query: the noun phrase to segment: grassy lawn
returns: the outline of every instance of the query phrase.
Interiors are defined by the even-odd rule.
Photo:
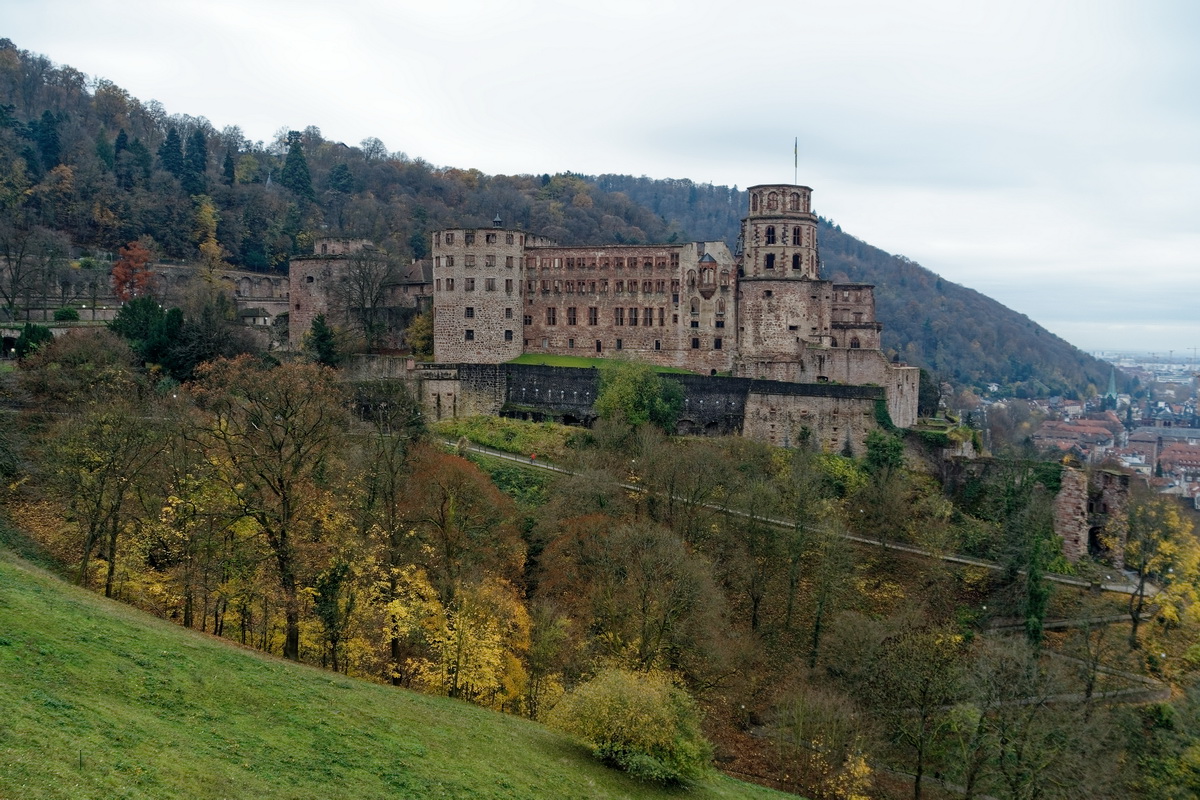
[[[595,358],[547,354],[536,354],[526,353],[508,362],[513,364],[536,365],[583,368],[599,368],[618,359]],[[655,371],[662,373],[685,374],[693,374],[692,371],[680,368],[655,366]]]
[[[435,434],[455,440],[464,437],[475,443],[501,451],[527,456],[536,453],[549,460],[560,460],[564,458],[574,438],[584,434],[582,429],[550,422],[538,423],[506,418],[482,416],[442,419],[431,426]]]
[[[268,657],[187,630],[75,588],[0,548],[0,798],[580,798],[766,798],[786,796],[718,775],[689,790],[665,790],[639,783],[593,761],[581,746],[537,724],[464,704],[350,679]]]

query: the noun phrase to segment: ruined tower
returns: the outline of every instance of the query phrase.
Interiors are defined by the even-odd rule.
[[[434,323],[435,358],[443,362],[466,363],[500,363],[519,356],[523,348],[522,325],[522,258],[525,242],[524,232],[497,228],[439,230],[433,235]]]

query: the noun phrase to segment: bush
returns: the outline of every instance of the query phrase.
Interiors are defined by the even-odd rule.
[[[622,769],[637,778],[666,784],[688,782],[707,774],[712,750],[700,729],[700,713],[693,699],[666,674],[655,672],[646,674],[610,667],[565,695],[550,713],[548,721],[550,725],[578,737],[588,744],[597,758]]]
[[[79,321],[80,318],[77,310],[71,307],[63,307],[54,311],[54,320],[58,322],[70,322]]]

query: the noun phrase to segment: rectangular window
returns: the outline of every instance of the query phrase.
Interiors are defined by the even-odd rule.
[[[453,291],[455,288],[455,278],[446,278],[446,289],[449,291]]]
[[[475,267],[475,255],[465,255],[464,258],[464,265],[467,267]]]
[[[474,318],[475,315],[474,312],[475,311],[474,307],[465,307],[464,312],[464,317],[468,319]]]
[[[435,290],[440,292],[442,289],[442,281],[439,277],[435,282]]]
[[[514,244],[514,235],[510,233],[511,234],[506,234],[506,244],[510,245]]]
[[[718,319],[715,323],[715,327],[718,328],[724,328],[725,326],[725,321],[720,319]]]
[[[622,294],[624,290],[624,280],[619,280],[615,282],[614,293],[617,294]]]
[[[679,267],[679,258],[680,258],[678,253],[672,253],[670,256],[670,264],[672,268]]]
[[[512,330],[505,330],[505,342],[511,342],[514,338]]]
[[[691,349],[699,349],[700,345],[700,339],[694,336],[691,340]]]
[[[630,326],[634,326],[638,325],[639,309],[635,307],[629,309]]]
[[[645,308],[643,311],[643,324],[647,327],[652,327],[654,323],[654,308]]]
[[[454,242],[454,233],[448,232],[446,235],[446,244],[451,246]]]
[[[490,277],[485,279],[485,289],[489,291],[494,291],[496,288],[496,279]]]
[[[576,325],[576,307],[567,307],[567,325],[572,326]]]
[[[690,326],[690,327],[694,329],[698,329],[699,327],[699,321],[697,320],[692,320]]]
[[[573,338],[569,338],[568,341],[568,348],[572,350],[575,346],[575,339]]]
[[[447,267],[451,267],[455,266],[455,261],[453,256],[445,256],[445,262]]]
[[[616,339],[615,348],[617,350],[623,350],[623,340],[619,338]]]
[[[465,341],[473,341],[475,337],[474,336],[474,329],[465,329]]]
[[[464,291],[474,291],[475,287],[475,278],[466,278],[465,281]]]
[[[505,315],[504,315],[506,319],[513,319],[513,310],[510,306],[509,308],[505,308]]]
[[[505,265],[508,269],[514,267],[514,256],[506,256],[505,261]]]
[[[714,338],[714,342],[713,347],[714,350],[722,350],[722,339],[718,337],[719,338]]]
[[[618,257],[614,259],[614,268],[624,268],[624,261],[625,261],[623,257]]]
[[[471,232],[465,234],[465,245],[475,245],[475,233]]]
[[[614,308],[614,325],[619,326],[624,326],[624,308],[620,307]]]
[[[492,233],[486,233],[485,236],[485,243],[492,244],[496,243],[497,239],[496,234]]]
[[[486,267],[495,267],[495,255],[485,255],[484,259],[484,263]]]
[[[549,293],[550,289],[550,280],[541,280],[541,292],[544,294]]]
[[[527,326],[532,324],[532,315],[523,315],[523,324]]]
[[[654,343],[654,349],[657,350],[661,350],[661,340],[655,340]]]
[[[593,326],[598,324],[598,307],[588,307],[588,324]]]
[[[665,309],[661,307],[658,310],[658,323],[659,327],[663,327],[665,324]]]
[[[514,282],[511,278],[505,280],[505,289],[506,293],[511,294],[514,289]]]
[[[557,319],[557,311],[556,307],[548,307],[546,310],[546,325],[551,326],[556,325]]]

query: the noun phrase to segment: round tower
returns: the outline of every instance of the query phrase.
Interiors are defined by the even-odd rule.
[[[806,186],[784,185],[757,185],[749,188],[750,213],[742,222],[743,268],[745,278],[792,279],[818,280],[819,268],[817,250],[817,218],[811,209],[811,188]]]
[[[495,228],[461,228],[438,231],[433,234],[432,249],[434,289],[434,358],[442,363],[502,363],[521,355],[523,346],[522,269],[525,236],[523,232],[499,227],[499,219]]]

